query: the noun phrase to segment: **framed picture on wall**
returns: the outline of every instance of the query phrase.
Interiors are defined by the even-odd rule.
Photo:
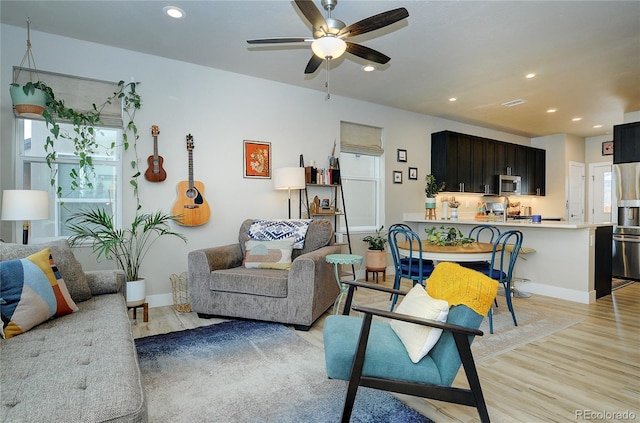
[[[602,143],[602,155],[604,156],[613,155],[614,148],[614,144],[613,141],[607,141]]]
[[[271,178],[271,143],[267,142],[244,140],[243,145],[243,162],[244,178]]]
[[[393,182],[399,184],[403,183],[402,182],[402,172],[400,171],[393,171]]]
[[[418,169],[415,167],[409,167],[408,170],[408,179],[411,180],[417,180],[418,178]]]
[[[407,150],[405,149],[398,149],[397,152],[397,161],[400,162],[407,162]]]

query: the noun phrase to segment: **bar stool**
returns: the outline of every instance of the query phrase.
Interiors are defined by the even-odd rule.
[[[349,265],[353,266],[358,265],[358,270],[361,269],[363,261],[363,256],[351,254],[330,254],[326,256],[326,262],[334,265],[334,274],[337,282],[340,289],[340,293],[334,303],[333,310],[333,314],[337,314],[340,302],[348,291],[348,285],[342,283],[339,273],[339,265]],[[355,272],[353,275],[353,280],[357,280]]]

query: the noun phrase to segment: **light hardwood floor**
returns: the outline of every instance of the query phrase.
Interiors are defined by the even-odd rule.
[[[541,339],[479,363],[478,371],[492,422],[526,422],[613,421],[640,421],[640,283],[634,283],[617,290],[611,295],[598,299],[596,303],[588,305],[539,296],[523,299],[515,299],[516,314],[519,306],[534,307],[544,310],[559,311],[582,318],[581,322]],[[191,328],[220,322],[222,319],[199,319],[195,313],[178,313],[172,307],[150,308],[148,323],[142,322],[142,313],[138,313],[138,321],[133,321],[132,328],[135,338]],[[405,396],[399,398],[437,423],[452,422],[478,422],[478,415],[474,408]],[[377,305],[388,308],[388,296],[359,289],[356,293],[356,302],[361,305]],[[296,332],[312,343],[322,348],[322,329],[325,315],[307,332]],[[467,385],[462,370],[453,385]]]

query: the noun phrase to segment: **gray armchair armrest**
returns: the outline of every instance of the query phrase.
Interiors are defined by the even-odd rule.
[[[85,272],[90,289],[92,295],[97,295],[124,292],[125,274],[120,270],[102,270],[100,271],[87,271]]]
[[[204,296],[209,289],[210,272],[214,270],[227,269],[237,267],[242,264],[243,254],[239,243],[221,246],[208,248],[192,251],[188,253],[188,273],[189,289],[192,297],[196,295]]]
[[[341,246],[332,245],[323,247],[308,253],[299,256],[293,260],[291,270],[289,271],[288,290],[288,295],[291,299],[289,312],[292,316],[301,313],[310,313],[316,304],[321,303],[318,298],[327,297],[331,297],[333,302],[338,295],[340,290],[335,279],[333,265],[326,262],[326,256],[330,254],[339,254],[341,251]]]

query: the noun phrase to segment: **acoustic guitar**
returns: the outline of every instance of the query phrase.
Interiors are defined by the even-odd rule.
[[[196,226],[204,224],[209,220],[210,214],[210,208],[207,201],[203,196],[204,190],[204,184],[199,181],[194,181],[193,176],[193,154],[194,144],[192,134],[187,134],[186,139],[187,143],[189,180],[179,182],[177,187],[178,197],[172,209],[172,214],[180,217],[175,223],[185,226]]]
[[[153,138],[154,144],[154,151],[153,155],[148,157],[147,161],[148,161],[149,166],[145,173],[145,177],[148,181],[153,182],[161,182],[165,180],[167,176],[166,171],[162,168],[163,162],[163,157],[158,155],[158,149],[157,138],[159,134],[159,127],[156,125],[152,125],[151,130]]]

